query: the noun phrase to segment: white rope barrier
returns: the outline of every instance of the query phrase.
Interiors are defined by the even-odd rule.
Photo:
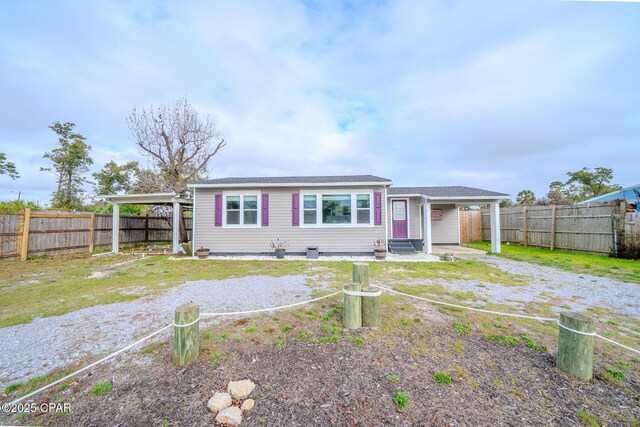
[[[212,316],[237,315],[252,314],[264,312],[268,312],[297,306],[304,305],[317,301],[331,297],[336,295],[342,293],[342,291],[338,291],[333,293],[306,301],[280,306],[269,308],[250,310],[245,311],[227,312],[201,313],[200,316]]]
[[[520,315],[520,314],[505,313],[477,308],[459,305],[431,299],[416,296],[393,290],[393,289],[383,287],[376,285],[370,285],[376,287],[389,292],[413,298],[431,303],[447,306],[456,308],[463,309],[491,314],[536,320],[545,321],[551,321],[555,322],[558,320],[554,318],[546,318],[535,316]]]
[[[595,334],[595,336],[614,345],[618,346],[627,350],[640,354],[640,350],[635,349],[615,341],[605,337],[598,334]]]
[[[381,294],[380,291],[372,293],[341,290],[336,292],[306,301],[269,308],[242,311],[228,312],[201,313],[199,318],[188,324],[182,325],[178,325],[173,322],[135,342],[105,357],[78,370],[17,399],[10,403],[10,405],[16,404],[73,377],[114,357],[159,334],[171,326],[178,327],[185,327],[190,326],[201,320],[201,316],[226,316],[251,314],[274,311],[312,303],[321,300],[343,293],[348,295],[365,296],[377,296]],[[376,285],[371,285],[385,291],[431,303],[462,309],[504,316],[536,320],[556,322],[560,327],[578,334],[594,336],[604,340],[610,343],[633,352],[640,354],[640,351],[622,344],[610,339],[594,333],[588,333],[574,330],[563,325],[556,319],[499,312],[454,304],[430,299],[408,294]]]
[[[560,323],[560,320],[559,320],[556,322],[559,327],[569,331],[580,335],[589,336],[594,336],[597,334],[594,332],[585,332],[576,330],[568,327]]]
[[[10,405],[16,404],[35,395],[40,392],[50,388],[79,374],[126,351],[162,332],[171,326],[178,327],[185,327],[190,326],[199,321],[202,316],[219,316],[228,315],[249,314],[282,309],[307,304],[334,296],[343,291],[339,291],[324,296],[301,302],[271,308],[234,312],[212,313],[202,313],[199,318],[188,324],[182,325],[178,325],[173,322],[167,325],[155,332],[111,354],[76,371],[19,398],[10,403]]]
[[[191,326],[192,325],[198,322],[202,318],[198,317],[197,319],[187,324],[179,325],[175,323],[175,321],[173,322],[173,326],[178,328]]]
[[[10,405],[13,405],[21,401],[33,396],[38,393],[54,386],[77,375],[78,374],[91,368],[107,360],[108,360],[125,351],[160,333],[173,325],[169,324],[153,333],[111,354],[76,371],[57,380],[13,401]]]
[[[561,324],[559,319],[551,318],[544,318],[536,316],[531,316],[500,312],[453,304],[416,296],[393,290],[393,289],[383,287],[376,285],[371,285],[382,290],[431,303],[458,308],[474,311],[481,312],[503,316],[513,317],[544,321],[552,321],[562,328],[577,334],[589,336],[594,336],[624,349],[640,354],[640,350],[635,349],[600,335],[595,332],[591,333],[579,331],[569,328]]]
[[[343,294],[352,296],[371,297],[381,296],[381,291],[371,292],[361,292],[357,291],[343,290]]]

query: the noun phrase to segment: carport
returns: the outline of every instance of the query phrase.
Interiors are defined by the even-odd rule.
[[[414,246],[428,254],[433,253],[433,244],[459,244],[460,229],[458,209],[463,206],[478,205],[490,205],[491,250],[496,253],[501,253],[499,202],[510,195],[493,191],[461,186],[440,186],[438,187],[390,187],[387,194],[388,204],[389,231],[387,237],[387,241],[409,241]],[[451,236],[448,241],[446,236]]]
[[[179,229],[180,215],[181,207],[185,205],[192,206],[192,199],[187,195],[172,193],[148,193],[144,194],[108,195],[99,196],[113,207],[112,214],[112,252],[115,253],[119,252],[120,236],[120,204],[126,204],[149,205],[162,206],[172,206],[172,251],[175,253],[180,251],[180,238]]]

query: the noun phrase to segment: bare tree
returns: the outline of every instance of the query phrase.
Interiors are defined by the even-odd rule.
[[[208,175],[208,163],[226,144],[219,131],[208,115],[201,119],[186,97],[177,100],[173,106],[161,106],[156,109],[152,106],[138,111],[135,107],[127,117],[127,123],[134,139],[142,154],[150,160],[150,168],[146,169],[141,168],[137,173],[137,190],[144,192],[174,191],[179,194],[185,191],[187,182],[205,179]],[[182,242],[188,240],[181,211],[180,234]]]
[[[161,106],[156,109],[152,106],[139,111],[134,108],[127,117],[127,123],[134,139],[141,151],[151,162],[151,170],[140,174],[144,181],[145,190],[163,191],[172,190],[178,193],[184,191],[188,182],[206,177],[208,163],[226,144],[219,131],[208,115],[201,119],[186,97],[179,99],[173,106]]]

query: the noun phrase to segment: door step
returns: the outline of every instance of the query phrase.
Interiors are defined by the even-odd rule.
[[[397,254],[415,254],[416,252],[414,247],[411,241],[407,240],[389,240],[389,252]]]

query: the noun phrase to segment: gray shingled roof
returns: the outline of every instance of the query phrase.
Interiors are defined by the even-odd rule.
[[[213,179],[202,182],[204,184],[289,184],[344,183],[391,183],[391,180],[373,175],[349,175],[347,176],[303,176],[281,177],[243,177],[221,178]]]
[[[390,195],[403,194],[422,194],[427,196],[436,198],[457,197],[467,197],[471,198],[476,197],[489,197],[493,196],[500,197],[506,197],[510,195],[476,188],[461,186],[434,186],[432,187],[393,187],[389,188],[388,193]]]

